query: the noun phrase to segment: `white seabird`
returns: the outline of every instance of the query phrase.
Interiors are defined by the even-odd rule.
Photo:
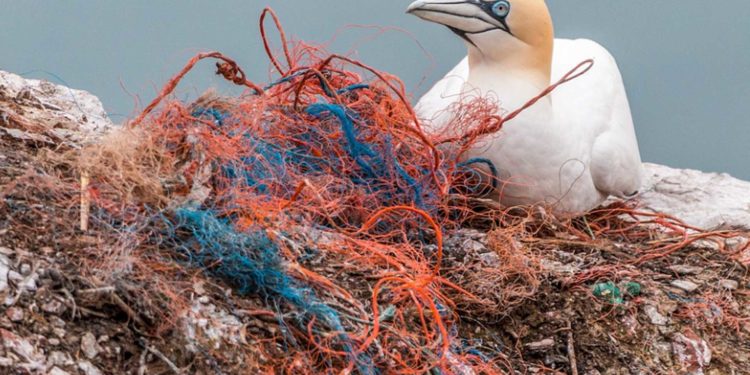
[[[515,110],[540,93],[584,60],[593,59],[595,63],[589,72],[563,85],[517,117],[507,122],[500,133],[485,138],[467,153],[467,158],[487,158],[498,168],[500,184],[495,198],[506,206],[537,204],[550,205],[557,214],[579,214],[596,207],[610,196],[633,197],[641,187],[642,165],[628,101],[621,75],[614,59],[607,50],[595,42],[583,39],[573,40],[555,39],[551,17],[544,0],[417,0],[409,6],[408,12],[423,19],[445,25],[464,40],[468,48],[468,56],[421,98],[416,107],[417,114],[431,133],[445,133],[451,119],[450,106],[456,102],[478,95],[497,97],[501,108]]]

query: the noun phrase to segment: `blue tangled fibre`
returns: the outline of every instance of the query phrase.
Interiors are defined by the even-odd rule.
[[[327,103],[317,103],[309,106],[305,112],[319,118],[323,118],[327,115],[335,117],[339,121],[346,143],[346,148],[350,157],[353,158],[363,173],[361,177],[352,179],[355,183],[371,187],[373,191],[378,191],[377,181],[387,181],[391,179],[391,170],[395,170],[400,178],[406,182],[409,188],[413,190],[412,195],[412,201],[417,207],[425,208],[422,197],[423,191],[416,180],[409,175],[399,163],[395,155],[389,138],[384,139],[381,155],[374,150],[372,146],[358,140],[358,132],[355,124],[358,119],[355,113],[340,105]]]
[[[497,190],[499,181],[499,176],[497,168],[491,160],[484,158],[473,158],[461,163],[457,164],[459,170],[474,172],[470,167],[478,164],[482,164],[488,167],[490,171],[491,177],[491,184],[493,190]]]
[[[265,230],[260,228],[245,233],[237,232],[230,223],[220,219],[211,211],[185,208],[175,210],[174,232],[187,232],[192,234],[182,242],[177,244],[178,249],[188,258],[188,263],[204,270],[212,276],[224,281],[236,289],[240,295],[259,295],[267,301],[285,302],[304,312],[309,317],[314,317],[323,322],[334,331],[341,332],[340,339],[345,349],[357,363],[362,374],[375,374],[371,360],[363,354],[356,356],[351,343],[346,335],[338,313],[319,299],[312,289],[303,286],[289,275],[278,246],[269,236]]]
[[[389,201],[395,204],[412,203],[419,208],[431,210],[424,202],[424,197],[435,197],[435,193],[424,186],[428,173],[424,170],[421,181],[411,176],[399,162],[389,136],[384,136],[379,144],[368,144],[361,141],[359,125],[361,121],[355,113],[342,105],[320,102],[307,106],[306,113],[322,120],[333,118],[338,121],[343,135],[344,149],[358,168],[340,177],[347,178],[358,186],[365,188],[367,192],[377,194],[382,201]],[[332,155],[314,156],[309,148],[287,144],[276,144],[249,133],[245,135],[246,148],[251,151],[249,156],[217,166],[226,180],[235,187],[246,187],[254,189],[260,196],[273,194],[292,195],[297,184],[288,171],[302,172],[312,175],[329,171],[351,171],[351,167],[340,164],[347,162]],[[231,114],[208,108],[194,111],[193,116],[206,118],[221,126],[231,120]],[[309,132],[297,135],[299,143],[303,145],[315,137],[326,138],[326,134],[318,134],[315,126],[311,124]],[[362,84],[340,89],[338,93],[367,88],[367,85]],[[393,181],[402,181],[394,189]]]

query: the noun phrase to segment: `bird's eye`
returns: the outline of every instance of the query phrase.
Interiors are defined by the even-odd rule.
[[[492,10],[495,15],[499,17],[505,17],[509,14],[510,10],[510,4],[508,1],[502,0],[497,2],[492,6]]]

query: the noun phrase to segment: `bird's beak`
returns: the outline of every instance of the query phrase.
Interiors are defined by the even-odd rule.
[[[499,28],[505,28],[503,24],[489,16],[481,6],[481,2],[477,0],[416,0],[407,9],[407,13],[412,14],[422,19],[444,25],[455,31],[459,31],[467,34],[476,34]]]

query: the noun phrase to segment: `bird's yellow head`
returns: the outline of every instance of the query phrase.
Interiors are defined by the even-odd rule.
[[[482,58],[498,61],[518,60],[525,65],[538,64],[539,68],[548,69],[551,64],[551,59],[554,36],[552,21],[545,0],[417,0],[408,7],[407,12],[425,20],[445,25],[466,41],[469,46],[470,53],[481,54]]]

